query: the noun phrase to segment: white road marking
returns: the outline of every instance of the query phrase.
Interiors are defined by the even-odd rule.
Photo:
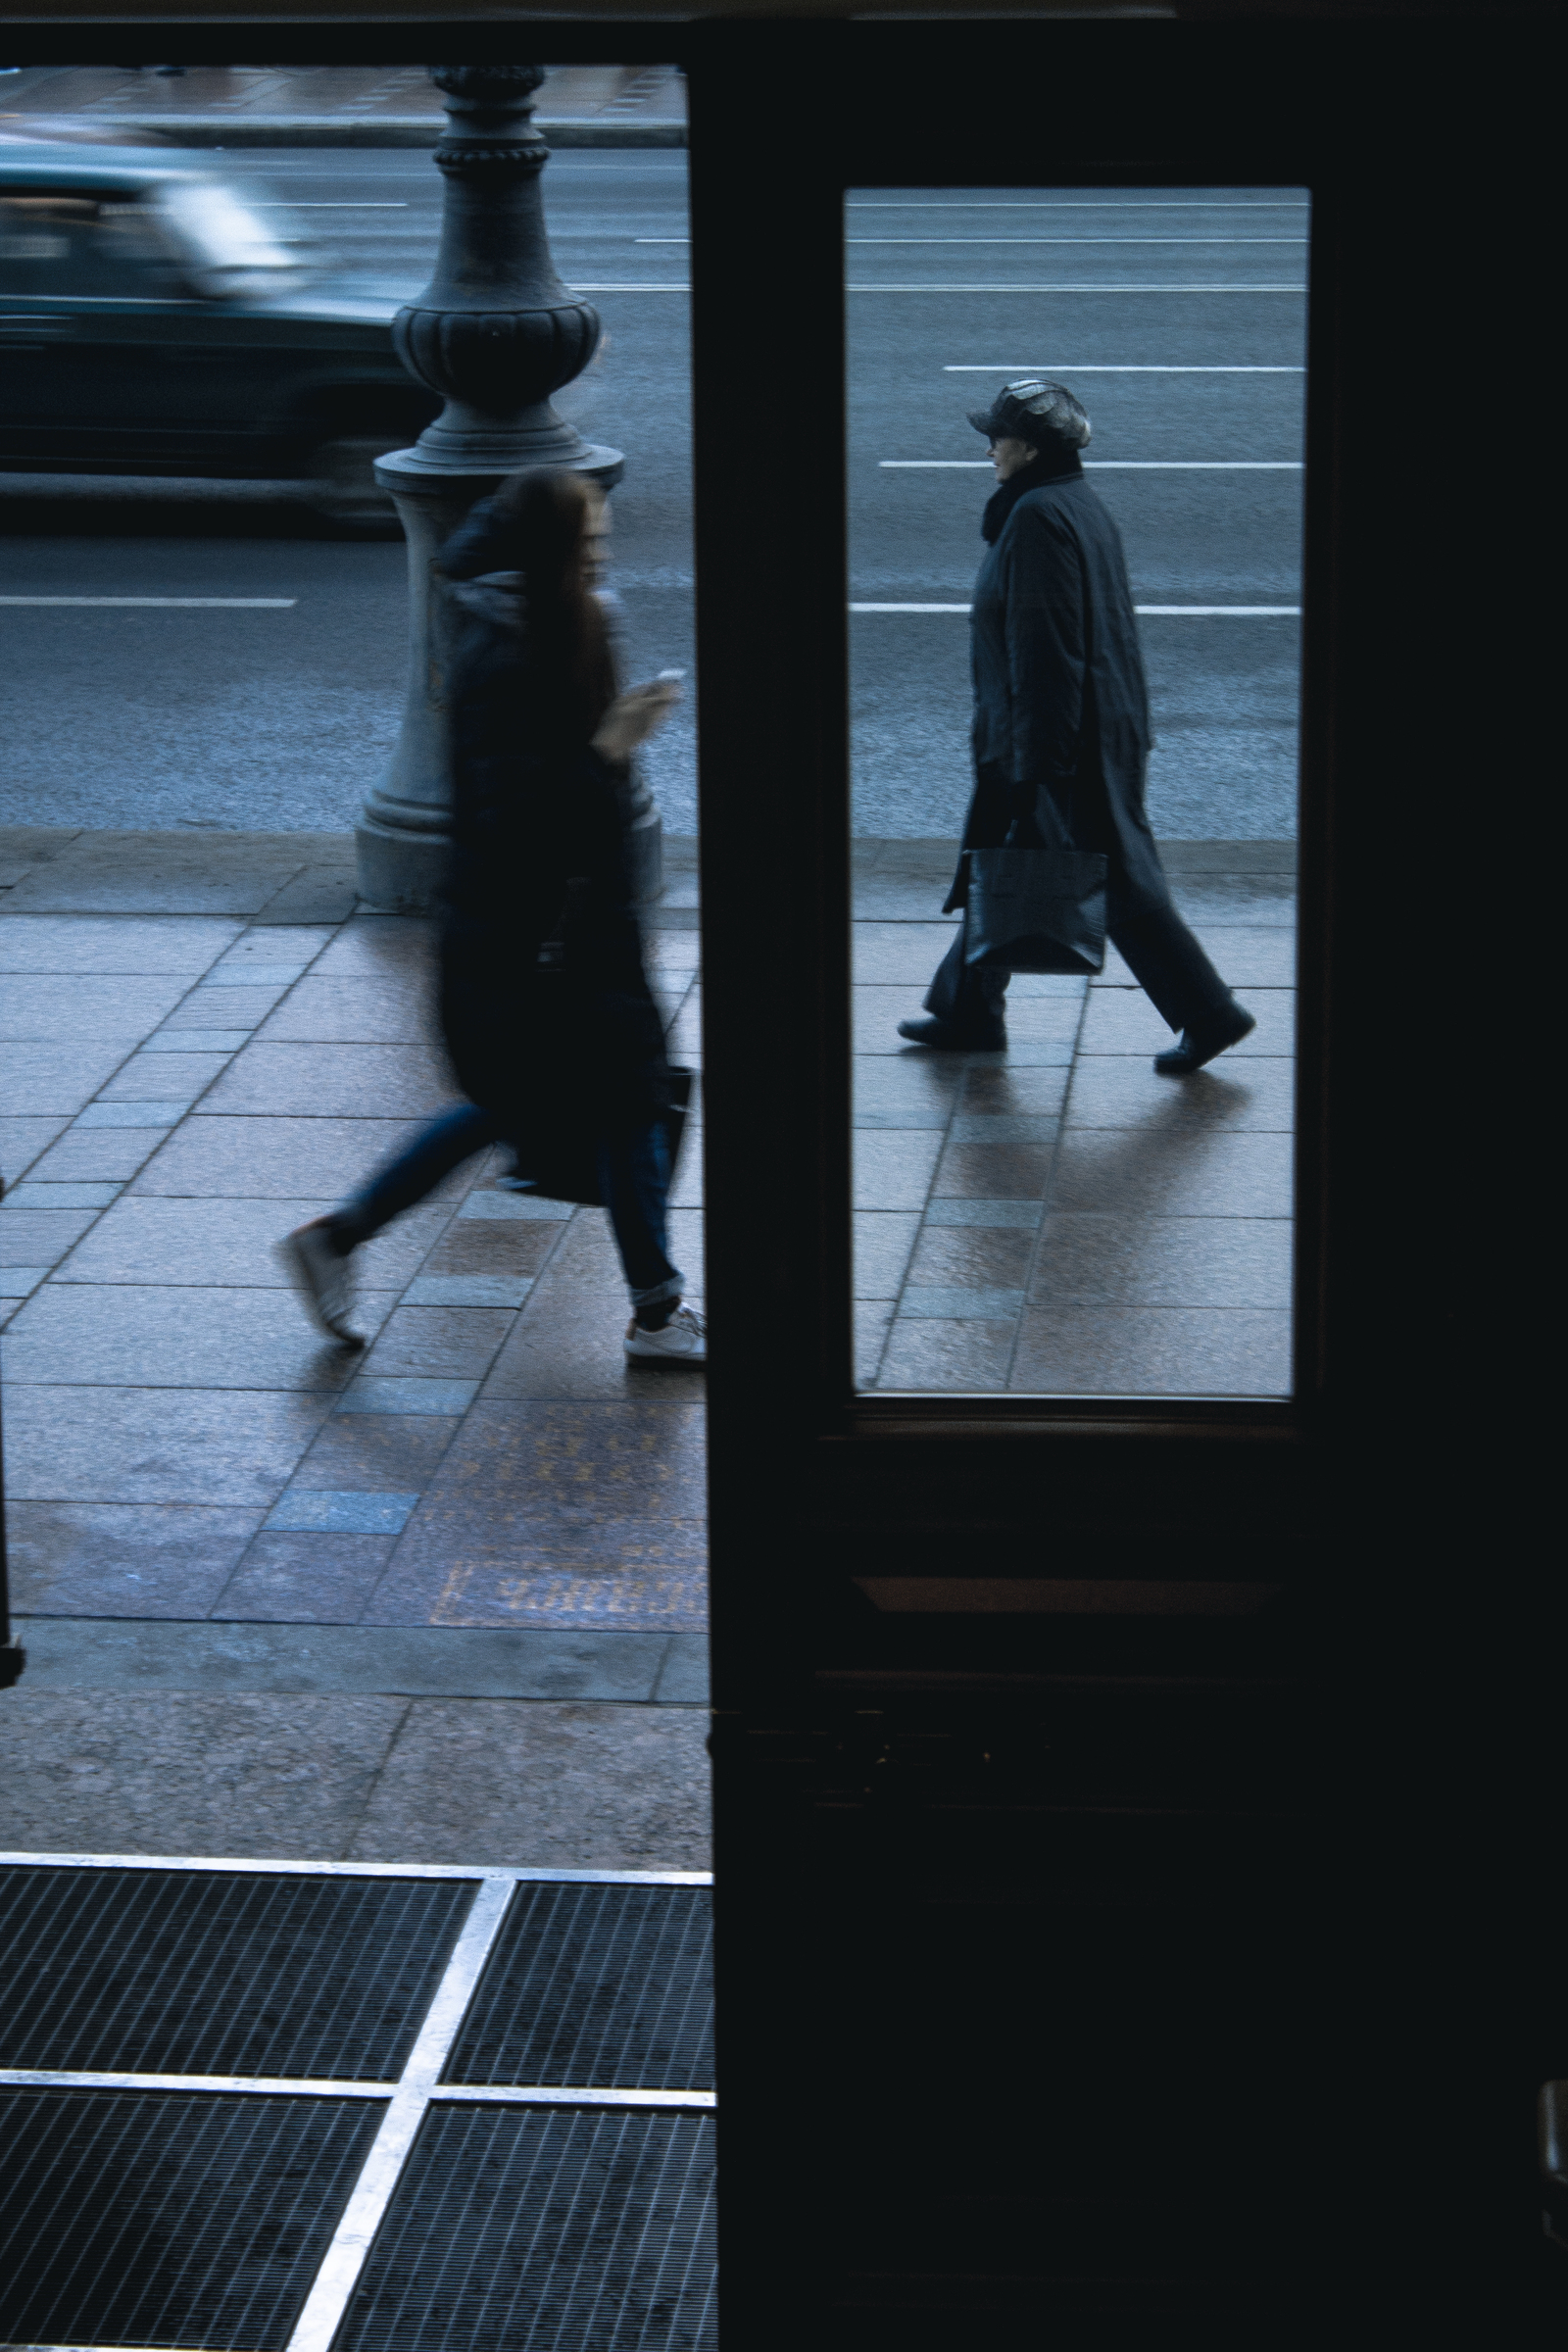
[[[1165,236],[1145,237],[1092,235],[1068,237],[1027,237],[1023,236],[901,238],[850,237],[845,243],[859,246],[1074,246],[1118,244],[1158,245],[1284,245],[1298,249],[1305,241],[1302,237]]]
[[[1299,616],[1302,609],[1297,605],[1226,607],[1212,606],[1164,606],[1137,605],[1134,609],[1138,614],[1155,616]],[[851,613],[923,613],[967,614],[971,609],[967,604],[872,603],[856,602],[849,605]]]
[[[1156,283],[1119,284],[1109,282],[972,283],[849,283],[844,290],[851,294],[1082,294],[1104,295],[1148,294],[1166,295],[1220,294],[1306,295],[1307,289],[1303,284],[1178,284]],[[685,282],[638,283],[584,283],[567,290],[590,294],[690,294],[692,286]]]
[[[1303,461],[1082,461],[1085,469],[1194,470],[1264,470],[1302,469]],[[879,461],[881,469],[968,469],[990,466],[993,461],[987,459],[963,461]]]
[[[1074,364],[1052,363],[983,366],[978,364],[945,365],[943,372],[982,372],[1009,376],[1101,372],[1305,372],[1304,366],[1231,364],[1199,366],[1169,365]]]
[[[849,237],[845,243],[859,246],[949,246],[954,245],[1066,246],[1117,244],[1159,245],[1285,245],[1298,248],[1304,241],[1303,237],[1160,236],[1091,235],[1068,237]],[[639,245],[691,245],[690,236],[636,236],[632,242]]]
[[[94,607],[238,609],[281,610],[294,608],[298,600],[294,598],[246,598],[157,596],[86,596],[0,595],[0,607]]]
[[[848,200],[846,209],[907,210],[963,210],[990,209],[1061,210],[1073,209],[1137,211],[1162,209],[1310,210],[1309,200],[1298,198],[1272,200],[1152,200],[1134,203],[1123,200],[963,200],[958,202],[892,200]]]
[[[1084,294],[1124,296],[1130,294],[1187,295],[1200,294],[1282,294],[1304,297],[1308,290],[1304,284],[1265,283],[1118,283],[1106,281],[987,282],[964,281],[960,282],[925,282],[849,283],[845,292],[853,294]]]
[[[278,200],[253,204],[251,210],[293,209],[410,209],[408,200],[352,201],[348,200]],[[433,204],[428,209],[435,210]]]

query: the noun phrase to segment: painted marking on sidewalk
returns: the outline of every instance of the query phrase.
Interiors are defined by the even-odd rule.
[[[300,600],[292,595],[0,595],[0,605],[192,605],[208,612],[289,612]]]
[[[1007,376],[1041,375],[1053,373],[1150,372],[1305,372],[1304,366],[1235,364],[1195,366],[1048,363],[985,366],[978,364],[946,364],[943,372],[973,372],[998,373]]]
[[[1302,469],[1303,461],[1081,461],[1085,469],[1198,470],[1264,470]],[[992,460],[955,461],[879,461],[881,469],[969,469],[991,466]]]
[[[0,595],[0,606],[11,607],[255,609],[268,610],[291,609],[298,603],[296,598],[198,597],[161,596],[90,596]]]
[[[1299,616],[1302,609],[1298,605],[1246,606],[1235,607],[1205,606],[1167,606],[1138,605],[1133,609],[1139,615],[1161,616],[1232,616],[1236,617]],[[967,604],[854,602],[848,607],[851,613],[917,613],[967,614],[972,608]]]

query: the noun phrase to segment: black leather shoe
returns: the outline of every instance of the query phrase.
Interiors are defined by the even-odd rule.
[[[961,1027],[936,1016],[904,1020],[898,1024],[898,1033],[910,1042],[930,1049],[958,1052],[1004,1052],[1007,1043],[1004,1023],[999,1020],[977,1028]]]
[[[1185,1030],[1176,1046],[1155,1057],[1153,1067],[1158,1074],[1177,1076],[1192,1074],[1249,1034],[1255,1026],[1255,1016],[1238,1004],[1224,1020],[1194,1030]]]

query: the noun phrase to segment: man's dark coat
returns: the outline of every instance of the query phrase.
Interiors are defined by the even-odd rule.
[[[985,511],[986,548],[971,605],[975,784],[963,836],[964,849],[1002,846],[1015,817],[1034,821],[1048,845],[1107,853],[1113,912],[1128,917],[1168,905],[1168,893],[1144,809],[1145,773],[1151,739],[1147,690],[1120,534],[1073,458],[1041,458],[1001,485]],[[946,909],[963,905],[966,876],[961,862]]]
[[[584,1124],[601,1136],[646,1124],[668,1102],[662,1025],[645,975],[626,852],[628,771],[589,748],[559,643],[530,621],[520,575],[486,568],[506,552],[485,504],[442,552],[440,567],[454,583],[444,591],[454,740],[454,850],[445,891],[440,1007],[443,1032],[459,1082],[470,1100],[502,1116],[520,1147],[537,1141],[542,1120],[562,1131]],[[559,938],[564,952],[542,967],[540,948]]]

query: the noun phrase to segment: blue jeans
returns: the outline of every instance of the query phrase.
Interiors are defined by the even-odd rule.
[[[597,1149],[600,1185],[617,1244],[634,1310],[680,1298],[684,1278],[668,1259],[666,1202],[670,1169],[666,1131],[661,1122],[653,1122],[602,1141]],[[426,1197],[447,1174],[477,1152],[505,1137],[497,1116],[475,1105],[465,1104],[437,1116],[334,1215],[333,1226],[351,1249],[371,1238],[397,1215]]]

